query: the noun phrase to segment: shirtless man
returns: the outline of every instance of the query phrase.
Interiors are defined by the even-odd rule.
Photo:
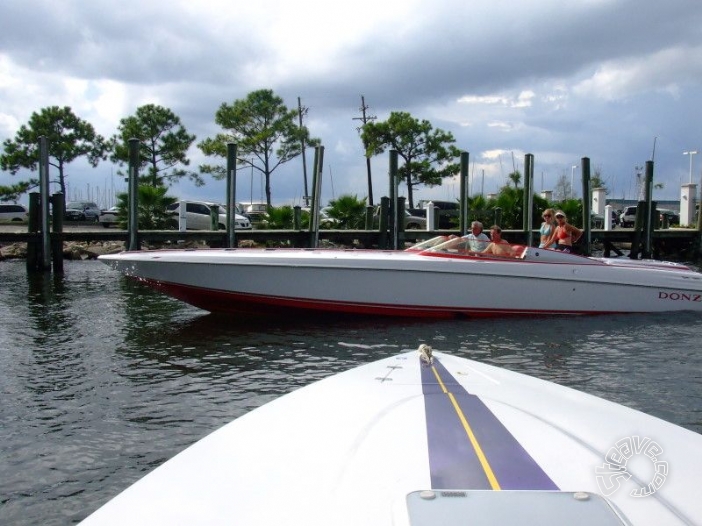
[[[492,241],[482,253],[491,254],[498,256],[514,256],[514,251],[509,243],[505,240],[501,238],[501,228],[494,224],[490,229],[491,237]]]

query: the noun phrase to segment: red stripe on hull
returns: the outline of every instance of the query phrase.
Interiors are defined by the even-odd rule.
[[[156,290],[209,312],[232,313],[251,315],[271,315],[302,316],[313,313],[339,313],[359,315],[376,315],[413,318],[450,319],[462,317],[485,317],[560,315],[585,315],[606,314],[610,312],[531,310],[490,309],[382,304],[368,304],[281,297],[207,289],[140,278],[135,278]]]

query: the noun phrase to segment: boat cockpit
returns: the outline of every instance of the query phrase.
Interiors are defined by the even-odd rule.
[[[476,259],[486,259],[496,261],[520,261],[554,263],[587,264],[602,265],[601,261],[557,250],[532,247],[516,244],[506,244],[504,249],[497,253],[485,253],[484,250],[490,245],[490,241],[470,239],[466,236],[462,237],[453,235],[449,236],[438,236],[409,247],[406,251],[417,252],[422,256]]]

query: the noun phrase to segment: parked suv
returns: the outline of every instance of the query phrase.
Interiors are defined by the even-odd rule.
[[[634,226],[636,216],[637,206],[630,206],[625,208],[625,209],[621,216],[620,221],[622,227],[630,227]],[[673,210],[660,208],[656,210],[659,215],[659,220],[662,224],[665,215],[669,225],[675,225],[680,223],[680,218],[679,214]]]
[[[426,218],[423,216],[415,216],[411,214],[409,210],[405,210],[404,225],[404,230],[426,229]],[[376,207],[374,213],[374,226],[378,228],[379,215],[380,211],[380,207]]]
[[[79,201],[67,202],[64,218],[68,220],[89,221],[98,221],[101,211],[95,202]]]
[[[223,206],[216,203],[195,201],[185,201],[186,207],[186,228],[190,230],[210,230],[212,225],[211,214],[211,208],[216,206],[218,213],[218,229],[226,229],[226,210]],[[237,213],[235,216],[235,228],[239,230],[249,230],[252,228],[249,219]],[[174,224],[177,225],[180,212],[180,201],[168,206],[168,210],[174,214],[175,218]]]
[[[629,206],[625,208],[620,217],[620,223],[621,227],[626,228],[633,227],[635,222],[637,206]]]
[[[24,205],[16,204],[0,204],[0,222],[26,222],[28,219],[28,210]]]

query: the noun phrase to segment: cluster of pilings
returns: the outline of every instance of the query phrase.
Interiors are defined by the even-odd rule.
[[[34,192],[29,194],[29,208],[28,231],[32,233],[41,233],[40,239],[32,239],[27,242],[27,253],[26,264],[28,270],[51,270],[53,264],[54,271],[63,272],[63,242],[61,236],[63,229],[63,223],[65,208],[65,202],[63,194],[58,193],[51,196],[44,196],[40,193]],[[49,221],[45,221],[44,213],[48,214],[48,207],[51,203],[51,217],[50,221],[55,235],[51,236],[48,225]],[[46,202],[46,212],[44,212],[45,206]]]
[[[49,144],[45,136],[39,139],[39,166],[40,192],[30,194],[29,232],[40,233],[39,242],[35,239],[28,244],[27,269],[50,271],[53,263],[54,271],[63,271],[62,248],[62,238],[65,203],[63,194],[49,195]],[[401,249],[404,245],[404,228],[405,198],[397,196],[400,180],[398,166],[398,151],[389,150],[389,197],[382,197],[378,219],[380,235],[379,244],[382,248]],[[655,216],[656,205],[652,200],[653,162],[647,160],[645,186],[646,200],[639,203],[630,257],[652,257],[652,233],[657,224]],[[126,246],[127,250],[140,250],[138,223],[139,152],[140,141],[134,138],[129,140],[128,192],[128,240]],[[236,182],[237,144],[228,142],[226,167],[227,179],[226,197],[227,221],[226,247],[237,247],[235,215],[236,206]],[[323,145],[315,147],[309,231],[309,247],[318,247],[320,222],[319,216],[324,152]],[[524,194],[523,243],[530,246],[534,243],[533,218],[533,198],[534,158],[533,154],[525,154]],[[469,152],[460,152],[460,234],[465,236],[469,232],[468,181]],[[585,256],[590,254],[591,241],[590,198],[583,200],[583,240],[582,251]],[[591,196],[590,159],[584,156],[581,160],[582,178],[582,192],[584,196]],[[374,209],[369,206],[366,213],[366,230],[374,229]],[[438,222],[435,216],[428,218],[429,230]],[[295,221],[299,230],[300,209],[296,206]],[[495,224],[500,224],[501,211],[496,209]],[[51,219],[49,209],[50,202],[52,206]],[[49,229],[53,225],[53,237]]]

